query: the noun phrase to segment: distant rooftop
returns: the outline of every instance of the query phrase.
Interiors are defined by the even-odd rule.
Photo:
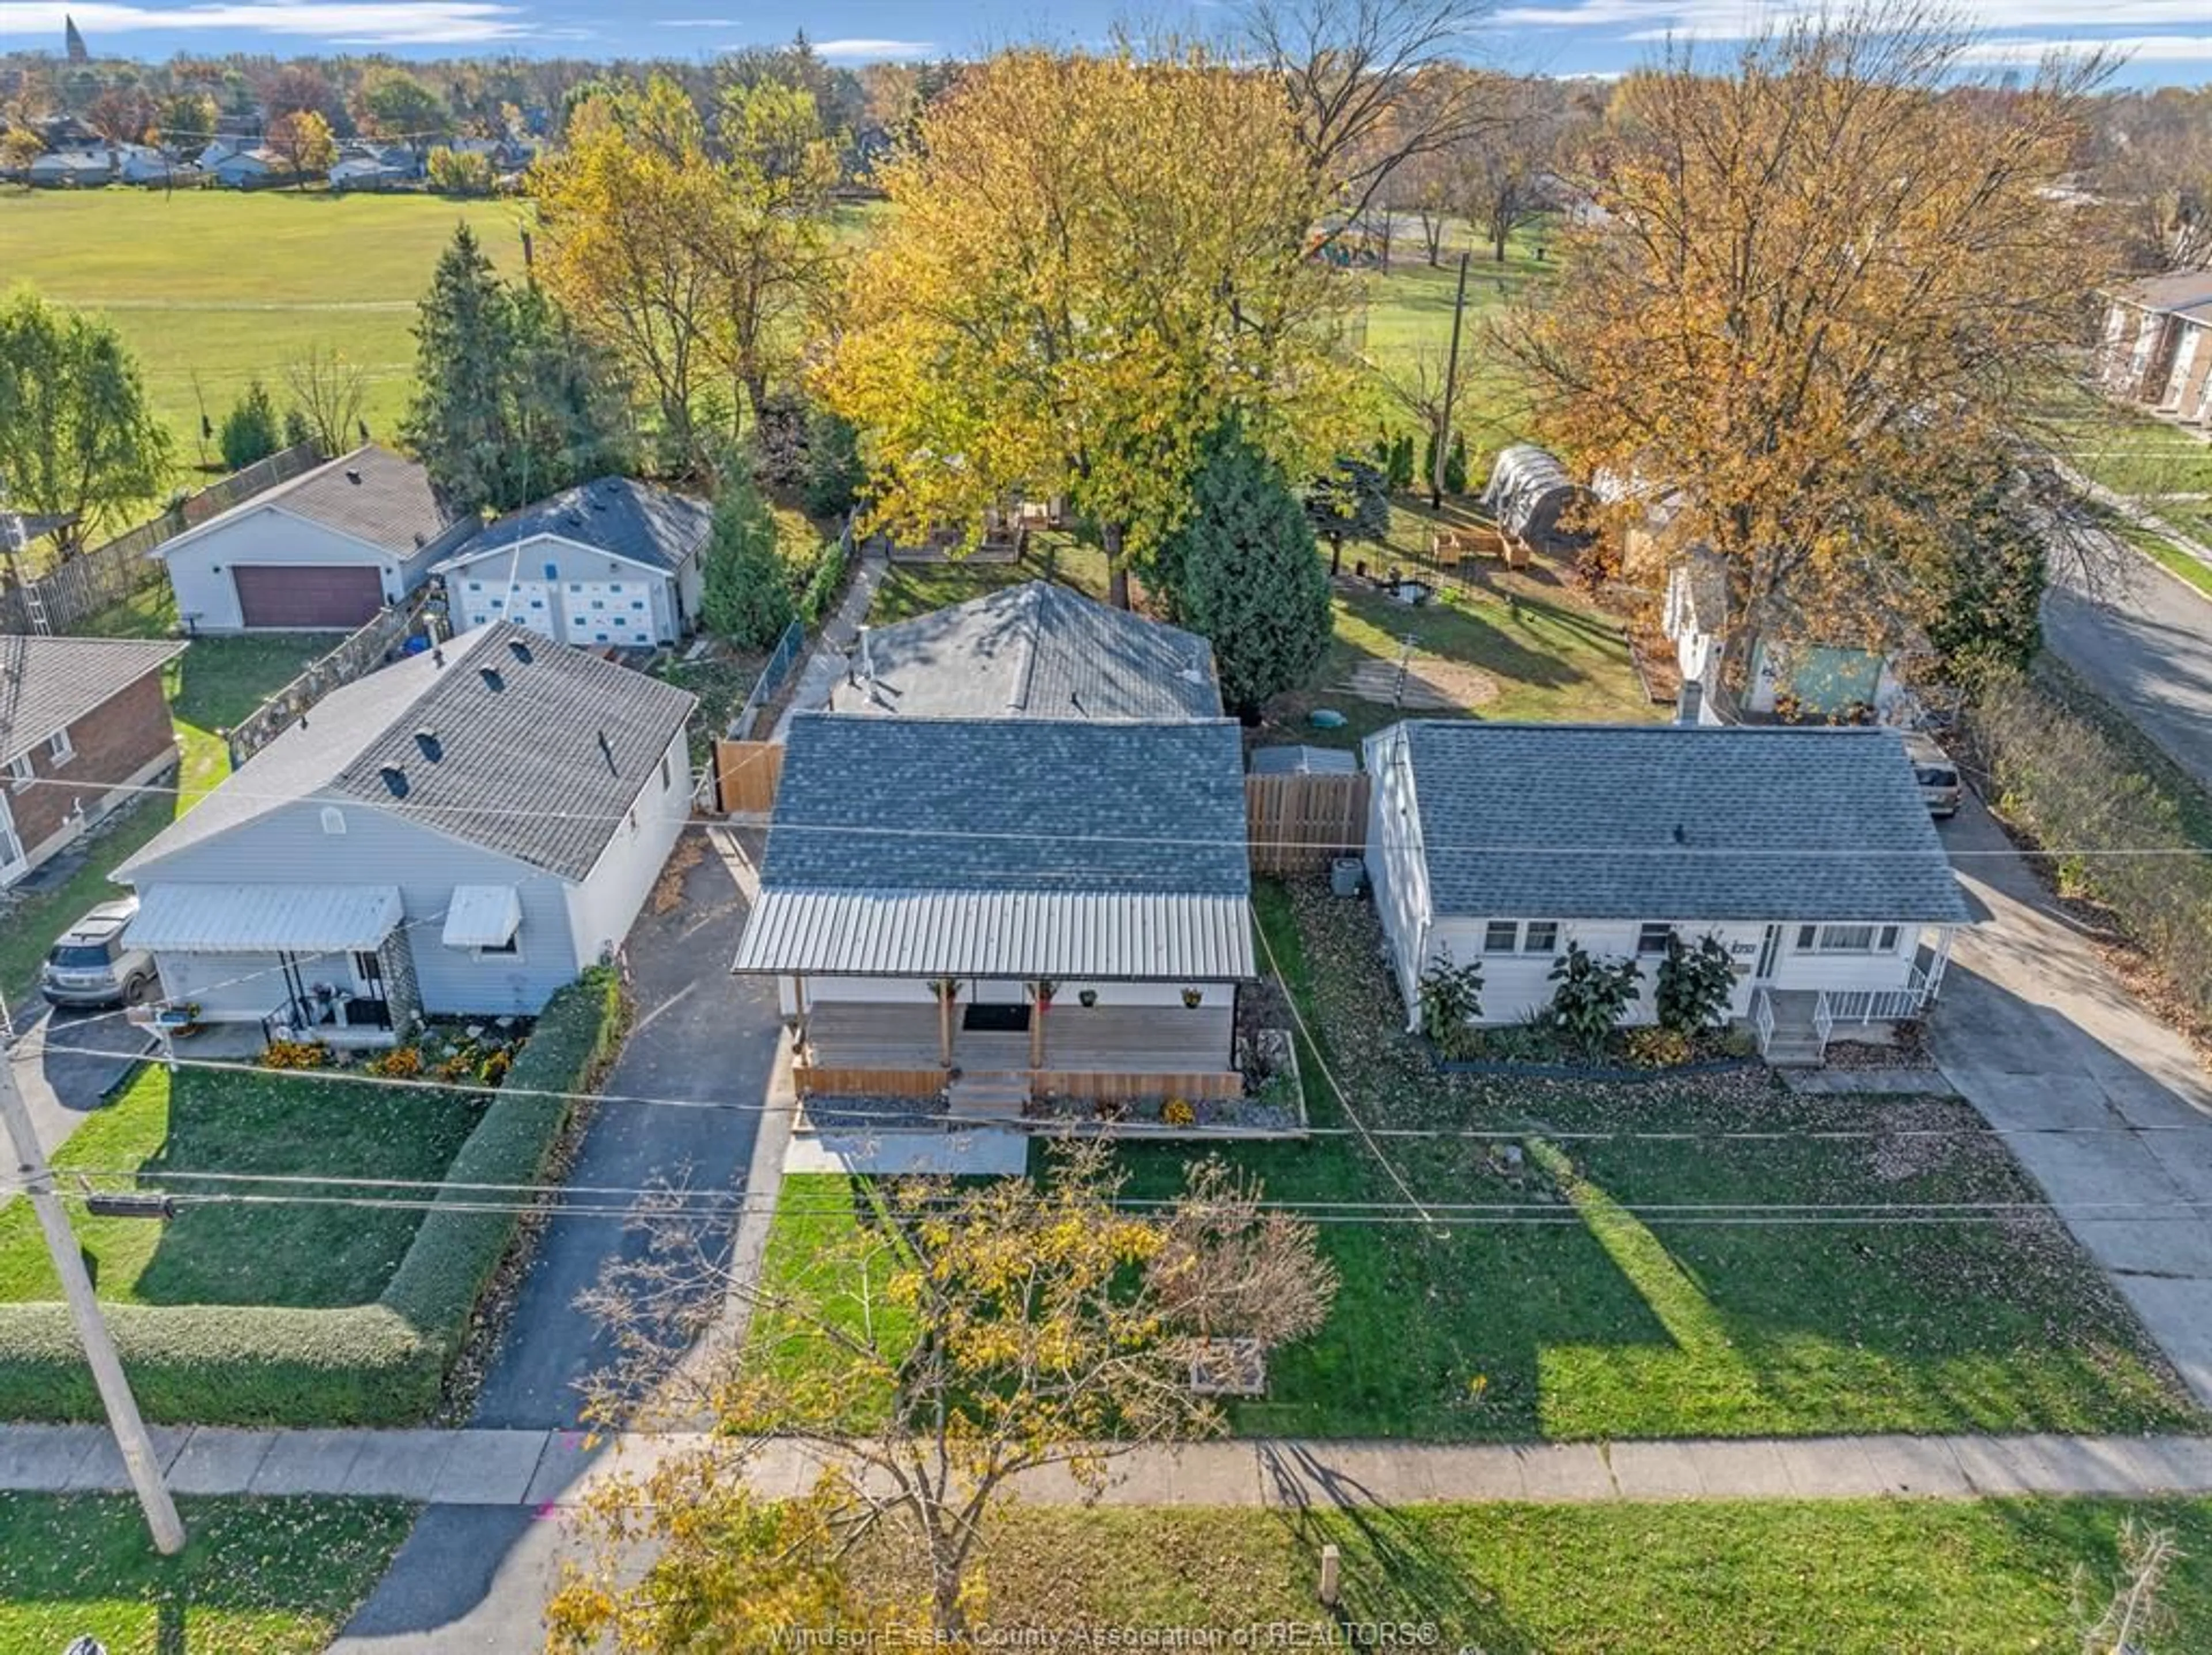
[[[626,478],[606,477],[562,491],[505,516],[468,541],[448,562],[457,566],[542,535],[559,537],[665,571],[677,571],[700,553],[710,533],[713,513],[708,503],[653,484]]]
[[[429,545],[453,524],[436,499],[427,471],[420,464],[370,443],[240,502],[157,548],[154,556],[167,555],[219,526],[273,506],[377,547],[404,561]]]
[[[888,626],[872,629],[849,659],[847,678],[832,691],[831,711],[913,717],[1139,721],[1218,719],[1223,712],[1211,645],[1198,635],[1097,602],[1055,582],[1032,581]]]

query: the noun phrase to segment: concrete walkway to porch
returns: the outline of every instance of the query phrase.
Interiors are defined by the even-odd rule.
[[[1849,1438],[1474,1445],[1255,1439],[1136,1451],[1112,1460],[1104,1502],[1134,1506],[1378,1506],[1512,1500],[1552,1503],[1896,1496],[1959,1499],[2028,1494],[2133,1497],[2212,1494],[2212,1438],[1884,1436]],[[698,1451],[713,1439],[690,1434],[635,1434],[592,1442],[574,1431],[253,1431],[208,1427],[155,1430],[156,1451],[178,1494],[380,1495],[448,1506],[521,1506],[553,1518],[611,1477],[641,1477],[670,1456]],[[124,1466],[102,1427],[0,1426],[0,1489],[46,1493],[127,1492]],[[823,1462],[811,1448],[771,1441],[750,1457],[746,1478],[764,1495],[788,1495],[811,1483]],[[1089,1495],[1065,1470],[1053,1467],[1020,1478],[1020,1496],[1042,1505],[1081,1504]]]

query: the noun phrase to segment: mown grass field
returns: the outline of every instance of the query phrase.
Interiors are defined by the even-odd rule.
[[[313,347],[335,350],[368,374],[366,418],[374,436],[391,441],[413,381],[415,307],[455,225],[468,222],[495,263],[509,272],[522,268],[522,232],[534,214],[529,203],[303,192],[9,191],[0,191],[0,245],[8,250],[0,283],[28,282],[52,302],[106,313],[138,357],[155,405],[173,435],[179,482],[188,481],[202,461],[201,410],[217,423],[256,375],[285,406],[284,368]],[[211,443],[204,458],[221,470]]]
[[[159,1065],[143,1066],[112,1104],[89,1117],[52,1158],[58,1173],[161,1173],[142,1185],[187,1201],[168,1222],[96,1216],[75,1208],[71,1220],[104,1299],[143,1305],[265,1305],[327,1308],[373,1302],[391,1278],[424,1217],[419,1204],[374,1208],[295,1203],[189,1203],[194,1193],[264,1196],[285,1185],[197,1183],[189,1176],[199,1168],[283,1177],[438,1180],[483,1112],[481,1095],[428,1090],[378,1091],[308,1076],[184,1070],[173,1077]],[[30,1208],[20,1201],[0,1211],[0,1303],[56,1299],[58,1291]],[[99,1187],[125,1187],[110,1176]]]
[[[135,1500],[119,1496],[0,1494],[0,1651],[8,1655],[58,1655],[80,1636],[96,1639],[111,1655],[311,1655],[325,1648],[382,1573],[411,1526],[416,1508],[401,1501],[359,1499],[184,1499],[178,1503],[191,1540],[182,1555],[164,1559],[153,1551]]]
[[[1403,1628],[1407,1646],[1499,1655],[1948,1655],[2073,1651],[2113,1591],[2118,1527],[2126,1518],[2173,1531],[2183,1555],[2163,1597],[2172,1624],[2139,1644],[2145,1652],[2212,1647],[2212,1501],[2134,1505],[2089,1500],[2005,1500],[1969,1503],[1912,1500],[1589,1506],[1433,1506],[1380,1511],[1016,1510],[986,1536],[981,1620],[999,1640],[1079,1626],[1120,1634],[1205,1628],[1230,1647],[1231,1637],[1285,1626],[1318,1644],[1339,1629],[1316,1604],[1317,1555],[1325,1542],[1341,1549],[1343,1624]]]

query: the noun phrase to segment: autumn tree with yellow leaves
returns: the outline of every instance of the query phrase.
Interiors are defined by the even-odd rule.
[[[1047,1176],[962,1187],[933,1178],[854,1186],[855,1214],[804,1225],[809,1256],[787,1262],[787,1288],[735,1284],[753,1319],[736,1348],[702,1360],[681,1354],[724,1310],[727,1250],[678,1193],[646,1219],[653,1243],[635,1261],[614,1266],[591,1299],[624,1356],[596,1387],[589,1413],[606,1425],[635,1421],[641,1394],[678,1419],[713,1421],[715,1434],[635,1478],[606,1482],[589,1503],[602,1554],[568,1576],[549,1615],[556,1650],[614,1646],[629,1655],[768,1646],[795,1632],[921,1631],[944,1643],[965,1638],[981,1598],[990,1517],[1023,1473],[1056,1467],[1092,1491],[1104,1487],[1114,1457],[1141,1445],[1216,1435],[1224,1423],[1194,1380],[1231,1348],[1249,1361],[1319,1329],[1336,1286],[1310,1223],[1261,1204],[1257,1189],[1213,1159],[1194,1164],[1174,1202],[1143,1209],[1127,1205],[1106,1147],[1094,1141],[1060,1150]],[[656,1558],[640,1579],[624,1563],[642,1542]]]
[[[1680,490],[1667,546],[1709,545],[1725,560],[1731,621],[1747,634],[1780,620],[1836,642],[1894,643],[1921,631],[1977,548],[1948,525],[1985,501],[1992,467],[2011,472],[2060,434],[2087,332],[2086,301],[2106,272],[2106,251],[2092,224],[2053,187],[2073,163],[2090,96],[2106,72],[2096,58],[2052,63],[2016,90],[1962,84],[1967,40],[1909,6],[1802,21],[1749,45],[1725,72],[1710,72],[1683,51],[1622,83],[1589,167],[1589,214],[1562,239],[1555,284],[1501,328],[1500,343],[1522,371],[1541,433],[1583,468],[1637,483],[1614,510],[1626,518],[1657,493]]]
[[[1289,106],[1274,79],[1190,55],[1166,59],[1018,51],[1000,54],[971,72],[919,117],[915,143],[876,173],[893,207],[850,280],[843,327],[816,380],[818,391],[863,434],[878,520],[902,532],[977,527],[986,509],[1023,497],[1065,496],[1107,552],[1115,602],[1127,603],[1127,556],[1141,563],[1184,515],[1202,438],[1234,411],[1250,440],[1294,477],[1324,465],[1357,421],[1337,314],[1342,289],[1303,255],[1324,202]]]

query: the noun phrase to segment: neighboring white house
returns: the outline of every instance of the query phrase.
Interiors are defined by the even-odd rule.
[[[476,530],[475,519],[448,520],[422,465],[370,444],[245,501],[159,545],[152,553],[167,566],[179,618],[193,633],[350,630],[424,584],[435,564]]]
[[[794,1082],[802,1095],[945,1097],[954,1112],[1016,1114],[1030,1098],[1239,1097],[1234,1036],[1238,982],[1255,975],[1240,727],[1227,719],[1084,721],[1064,716],[880,717],[809,712],[792,721],[756,899],[733,969],[774,978],[795,1037]]]
[[[1669,935],[1718,937],[1737,967],[1730,1013],[1753,1025],[1771,1056],[1816,1058],[1832,1028],[1846,1021],[1889,1022],[1919,1014],[1940,983],[1954,928],[1972,920],[1900,742],[1890,731],[1848,727],[1520,725],[1463,721],[1406,721],[1368,739],[1364,759],[1373,781],[1365,860],[1395,977],[1413,1024],[1423,970],[1443,956],[1482,967],[1481,1023],[1510,1024],[1550,1002],[1552,965],[1571,940],[1603,958],[1638,958],[1645,970],[1632,1021],[1650,1021],[1656,964]]]
[[[603,478],[537,502],[491,524],[439,565],[457,630],[508,618],[572,645],[645,647],[678,641],[697,623],[702,588],[702,558],[713,520],[708,504],[632,478]]]
[[[95,149],[74,149],[52,151],[36,157],[28,166],[26,176],[30,185],[44,187],[101,187],[116,177],[115,155],[109,147]]]
[[[2110,294],[2099,367],[2101,377],[2110,394],[2188,425],[2202,425],[2212,419],[2212,271],[2169,272],[2124,286]]]
[[[204,151],[202,166],[222,188],[249,188],[270,184],[289,176],[289,167],[276,153],[264,147],[231,150],[208,162]]]
[[[154,952],[166,999],[208,1023],[258,1023],[356,1045],[392,1044],[416,1014],[534,1014],[556,989],[620,946],[687,819],[692,794],[684,729],[696,698],[659,681],[507,625],[484,628],[337,689],[115,872],[141,900],[127,940]]]
[[[378,191],[404,187],[416,176],[412,171],[371,156],[354,155],[340,160],[331,167],[328,174],[328,186],[334,193],[352,191]]]

